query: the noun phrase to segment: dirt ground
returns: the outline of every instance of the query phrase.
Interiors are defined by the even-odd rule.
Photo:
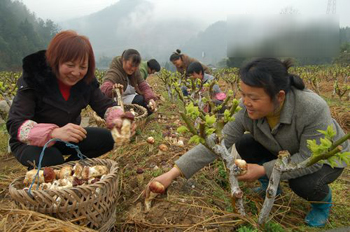
[[[142,192],[145,186],[152,178],[161,174],[173,167],[175,161],[194,145],[188,145],[186,137],[184,147],[174,145],[165,140],[164,135],[168,132],[174,133],[179,125],[178,108],[173,104],[162,101],[159,107],[159,111],[148,118],[145,125],[130,144],[117,148],[102,157],[117,161],[120,168],[120,197],[117,209],[117,218],[114,231],[234,231],[243,226],[250,226],[262,231],[320,231],[305,226],[303,220],[309,208],[309,204],[289,190],[287,183],[282,183],[283,194],[278,197],[271,213],[273,217],[269,228],[262,228],[257,225],[257,220],[263,201],[259,196],[251,192],[251,187],[257,186],[257,183],[243,183],[241,187],[245,193],[244,200],[245,208],[248,215],[244,218],[234,212],[227,184],[227,177],[225,173],[225,167],[221,161],[217,161],[202,170],[189,180],[179,178],[169,187],[165,193],[155,199],[151,211],[147,213],[144,208]],[[339,228],[349,226],[350,216],[349,196],[350,192],[350,170],[345,170],[342,175],[332,186],[334,197],[334,204],[329,224],[325,229]],[[8,186],[14,178],[24,175],[26,171],[11,154],[0,156],[0,204],[4,207],[13,204],[8,192]],[[350,103],[340,103],[336,100],[331,100],[328,83],[321,83],[321,90],[325,92],[325,96],[330,99],[332,116],[336,118],[345,131],[350,132]],[[148,80],[155,91],[161,94],[163,90],[157,77],[153,76]],[[169,151],[163,154],[158,153],[159,144],[165,144],[169,147]],[[150,147],[145,141],[148,136],[153,136],[156,141],[154,146]],[[137,174],[137,169],[142,169],[143,174]],[[166,115],[165,119],[160,119],[160,115]]]

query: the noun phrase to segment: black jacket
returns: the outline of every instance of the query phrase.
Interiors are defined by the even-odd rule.
[[[23,58],[23,73],[17,82],[18,90],[11,106],[7,123],[7,129],[11,135],[10,143],[11,149],[14,153],[23,143],[17,140],[18,129],[27,119],[32,120],[38,123],[51,123],[61,127],[69,123],[80,124],[81,120],[80,114],[82,109],[89,105],[99,116],[103,118],[105,113],[108,108],[117,104],[103,94],[100,90],[96,77],[89,85],[85,81],[85,77],[71,88],[68,102],[63,97],[58,86],[58,80],[46,62],[45,51],[40,51]]]

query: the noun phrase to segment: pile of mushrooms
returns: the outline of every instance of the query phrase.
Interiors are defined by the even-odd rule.
[[[64,166],[58,170],[51,167],[45,167],[44,170],[40,170],[38,176],[35,181],[32,187],[33,190],[44,190],[48,189],[55,190],[69,187],[73,187],[81,185],[92,184],[104,178],[104,177],[109,171],[107,167],[103,165],[96,165],[91,167],[87,166],[83,166],[79,163],[76,163],[73,167],[69,165]],[[35,177],[38,170],[36,169],[32,169],[26,173],[25,178],[23,182],[25,186],[24,190],[28,190]]]

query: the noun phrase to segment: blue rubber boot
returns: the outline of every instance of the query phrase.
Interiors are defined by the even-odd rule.
[[[267,188],[269,183],[269,179],[266,177],[268,176],[264,176],[258,179],[259,183],[260,181],[260,186],[258,187],[253,188],[252,191],[258,194],[263,198],[265,198]],[[281,194],[282,192],[280,186],[279,186],[277,190],[276,196]]]
[[[331,190],[330,190],[327,196],[321,201],[317,203],[312,203],[311,206],[311,210],[308,214],[305,219],[305,221],[309,226],[314,227],[324,227],[327,222],[332,204],[332,195]]]

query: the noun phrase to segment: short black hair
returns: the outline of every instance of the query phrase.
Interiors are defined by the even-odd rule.
[[[193,62],[189,64],[186,70],[186,72],[188,75],[192,75],[193,73],[200,74],[200,71],[204,76],[204,70],[202,64],[199,62]]]
[[[153,59],[151,59],[147,61],[147,66],[149,67],[151,71],[156,70],[154,71],[159,72],[161,68],[161,67],[157,60]]]

